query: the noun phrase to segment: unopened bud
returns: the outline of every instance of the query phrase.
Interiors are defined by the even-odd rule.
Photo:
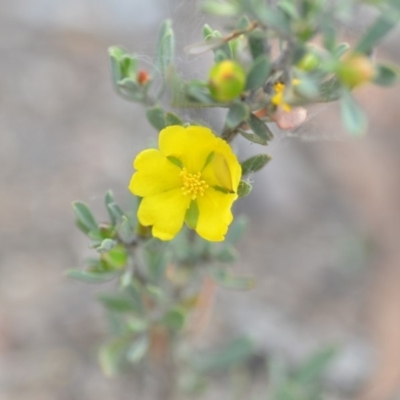
[[[364,83],[372,81],[376,73],[375,68],[371,60],[367,56],[359,54],[354,54],[342,60],[337,69],[337,73],[338,77],[342,83],[350,88],[352,88]]]
[[[209,88],[212,96],[217,100],[221,102],[228,102],[239,96],[245,88],[246,78],[246,74],[240,65],[231,60],[225,60],[211,67],[209,75]]]
[[[137,80],[138,84],[142,85],[146,85],[149,81],[150,80],[150,76],[148,72],[145,70],[139,70],[137,74]]]
[[[298,69],[308,72],[317,69],[321,62],[321,60],[319,56],[313,52],[309,52],[304,55],[296,65]]]

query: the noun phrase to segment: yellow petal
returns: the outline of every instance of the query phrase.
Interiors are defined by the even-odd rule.
[[[199,210],[199,215],[196,230],[199,235],[205,239],[211,241],[223,241],[229,225],[232,222],[233,216],[231,212],[232,203],[239,197],[235,194],[227,194],[211,189],[202,196],[197,198],[197,202]]]
[[[214,155],[209,163],[202,172],[202,178],[206,181],[209,186],[219,186],[232,192],[236,192],[241,176],[241,167],[236,157],[233,153],[230,146],[223,140],[219,138],[217,138]]]
[[[180,171],[181,171],[179,167],[169,161],[159,150],[153,149],[147,149],[138,154],[134,162],[134,168],[138,170],[132,177],[129,187],[130,191],[134,194],[141,197],[149,196],[183,186],[182,185],[182,180],[179,175]]]
[[[172,156],[178,158],[190,173],[196,173],[202,170],[209,154],[215,150],[217,138],[209,128],[198,126],[190,126],[186,128],[179,126],[169,126],[160,132],[159,141],[159,147],[161,152],[166,156]]]
[[[183,196],[181,188],[178,188],[158,194],[152,196],[144,197],[141,202],[138,211],[138,218],[140,223],[145,226],[152,226],[152,234],[153,236],[162,240],[171,240],[179,231],[181,229],[184,222],[185,215],[191,200],[189,196]]]

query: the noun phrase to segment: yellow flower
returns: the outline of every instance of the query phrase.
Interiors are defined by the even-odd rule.
[[[274,87],[275,93],[272,97],[271,100],[272,104],[277,105],[275,106],[280,107],[283,111],[288,112],[291,110],[291,106],[287,103],[285,102],[284,98],[285,84],[281,83],[282,82],[278,82],[274,84]]]
[[[232,203],[238,198],[237,191],[241,176],[241,167],[236,157],[227,143],[214,135],[209,128],[198,126],[190,126],[186,128],[179,126],[169,126],[161,131],[159,137],[159,149],[147,149],[138,154],[134,162],[134,167],[137,171],[133,174],[129,187],[132,193],[143,198],[138,209],[138,220],[144,226],[152,226],[152,235],[162,240],[171,240],[180,230],[185,222],[203,238],[210,241],[222,241],[233,218],[231,211]]]

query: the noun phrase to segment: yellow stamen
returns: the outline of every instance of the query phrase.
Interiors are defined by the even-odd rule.
[[[272,96],[271,101],[275,106],[279,106],[286,112],[292,111],[291,110],[291,106],[285,102],[284,97],[285,84],[281,83],[282,82],[278,82],[274,84],[274,86],[275,94]]]
[[[192,200],[195,200],[199,196],[203,196],[205,191],[209,186],[205,181],[201,179],[201,172],[193,174],[187,172],[186,168],[183,169],[180,173],[183,182],[182,191],[184,195],[190,195]]]

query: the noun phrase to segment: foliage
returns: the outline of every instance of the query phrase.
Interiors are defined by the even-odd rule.
[[[349,13],[361,6],[360,1],[296,0],[280,0],[273,2],[258,0],[204,0],[202,10],[222,19],[225,25],[233,28],[229,33],[222,33],[206,24],[203,29],[203,42],[187,48],[188,57],[210,51],[214,52],[214,65],[210,65],[201,80],[188,80],[177,70],[174,59],[175,41],[172,21],[166,20],[159,30],[153,71],[140,67],[139,57],[120,47],[110,47],[109,52],[113,85],[118,95],[129,101],[142,104],[149,123],[158,131],[184,129],[194,123],[182,119],[177,110],[185,108],[221,108],[226,110],[224,128],[216,134],[229,145],[237,135],[264,147],[274,138],[270,126],[275,124],[282,129],[291,129],[305,121],[308,104],[340,101],[342,121],[351,134],[360,135],[367,130],[367,118],[351,92],[362,84],[394,85],[398,78],[398,68],[376,61],[371,55],[373,50],[394,27],[399,19],[400,9],[398,0],[372,2],[379,16],[353,46],[341,41],[338,26],[348,18]],[[237,290],[251,290],[255,282],[254,278],[237,276],[230,266],[237,258],[236,244],[245,229],[245,219],[235,218],[223,242],[209,242],[196,235],[198,217],[187,214],[185,218],[189,228],[185,228],[172,240],[164,242],[151,236],[152,222],[138,221],[137,210],[122,211],[110,190],[105,197],[105,206],[109,215],[109,222],[98,222],[86,204],[79,202],[73,204],[77,227],[90,239],[90,246],[98,255],[86,261],[86,269],[66,271],[68,276],[89,283],[112,282],[115,289],[99,296],[99,300],[109,314],[113,335],[100,351],[99,360],[105,374],[114,375],[122,365],[144,363],[159,364],[173,376],[172,385],[179,384],[186,390],[196,392],[204,387],[205,378],[215,372],[232,368],[243,363],[257,351],[247,338],[232,339],[213,352],[199,354],[190,347],[190,337],[204,326],[215,292],[215,285]],[[318,399],[320,391],[315,386],[331,353],[325,352],[313,358],[297,372],[270,384],[274,400]],[[229,193],[239,198],[248,195],[252,188],[247,176],[261,170],[272,158],[263,152],[241,163],[242,179]],[[222,161],[216,170],[228,179],[229,174]],[[167,157],[171,163],[180,166],[181,160],[172,154]],[[136,196],[139,209],[142,199]],[[169,390],[165,397],[174,398]]]

